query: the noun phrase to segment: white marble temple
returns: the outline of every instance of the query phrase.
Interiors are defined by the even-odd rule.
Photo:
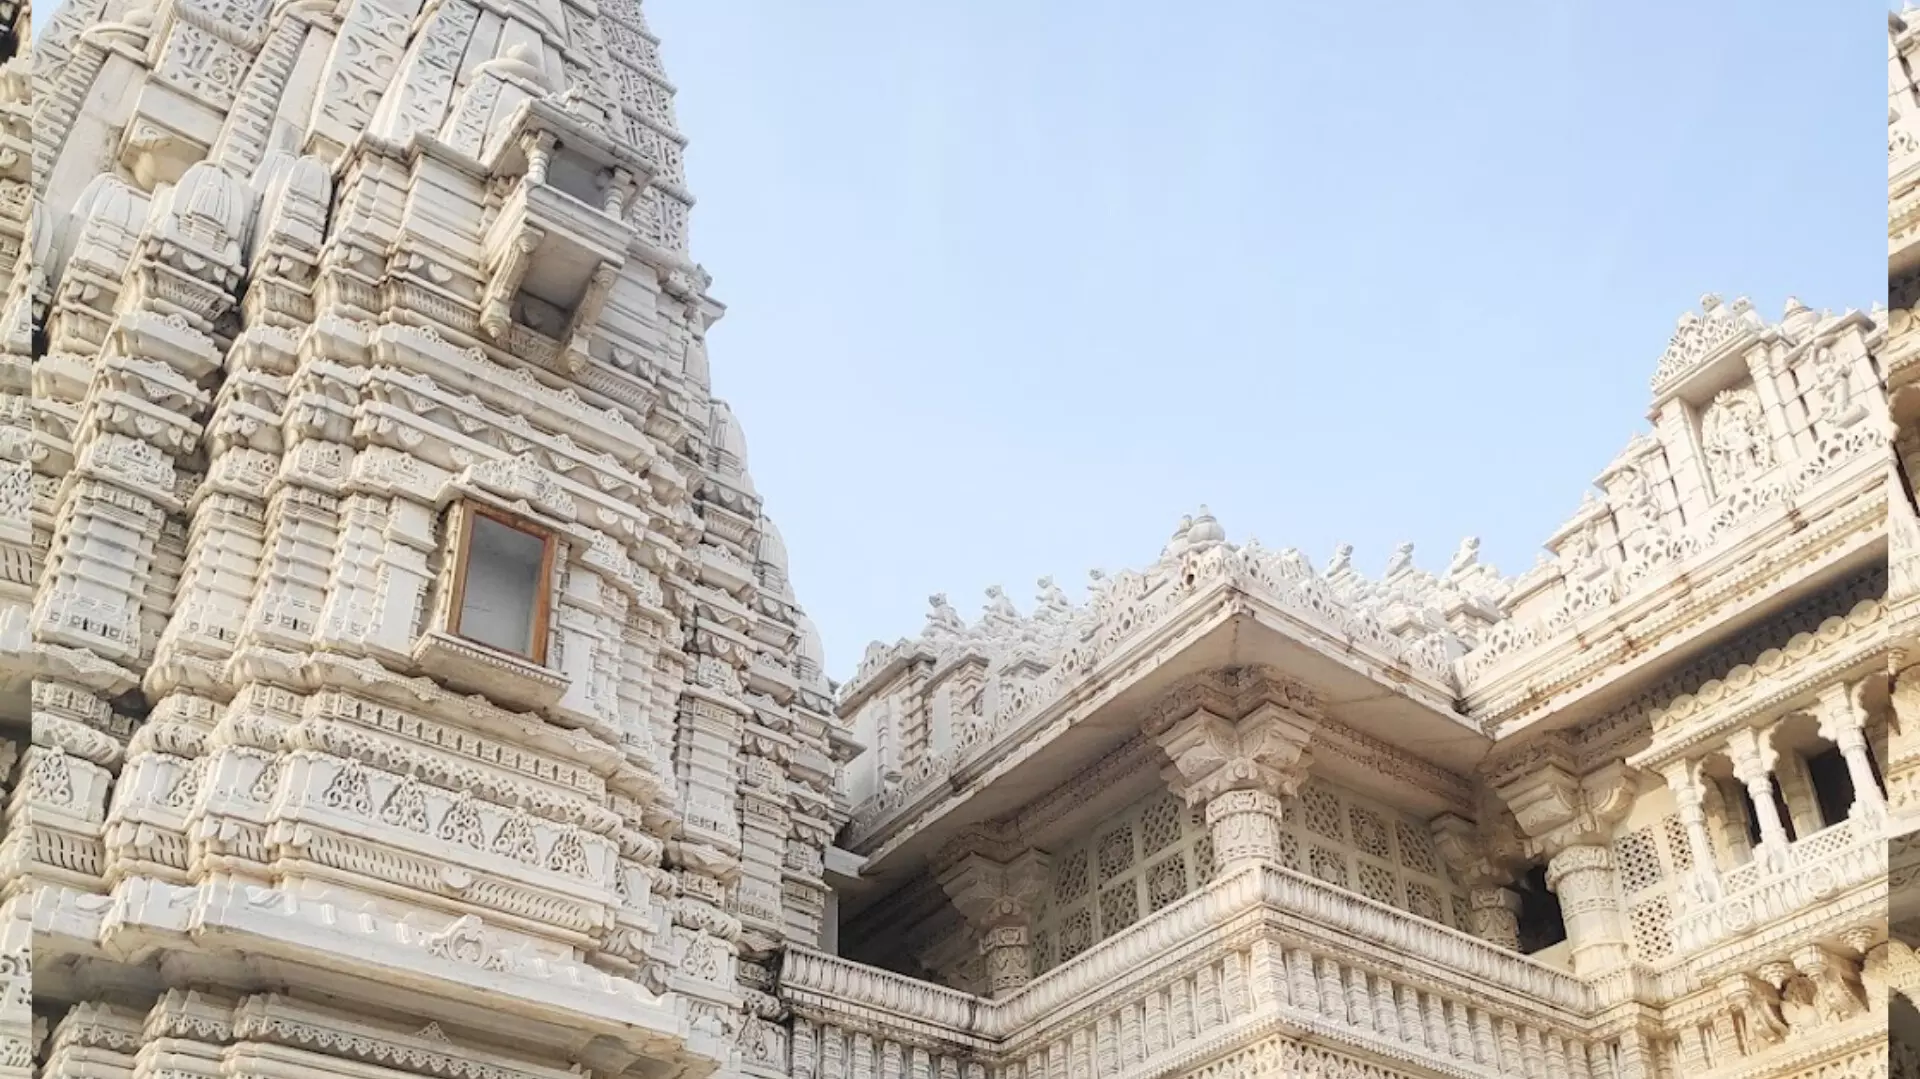
[[[63,0],[42,38],[0,67],[0,264],[7,407],[0,420],[0,709],[8,800],[0,849],[0,1071],[83,1079],[277,1077],[923,1079],[1474,1079],[1867,1079],[1886,1075],[1886,1012],[1920,991],[1907,841],[1920,817],[1920,582],[1912,474],[1920,464],[1907,200],[1920,205],[1908,23],[1890,20],[1890,310],[1823,312],[1707,296],[1647,352],[1651,422],[1598,477],[1532,568],[1503,574],[1467,538],[1444,564],[1410,549],[1314,556],[1241,537],[1201,507],[1149,565],[1102,575],[1078,605],[1048,578],[1026,609],[997,587],[972,619],[939,594],[917,635],[869,647],[848,685],[830,684],[732,412],[710,393],[705,334],[724,311],[687,249],[690,209],[672,88],[637,0]]]

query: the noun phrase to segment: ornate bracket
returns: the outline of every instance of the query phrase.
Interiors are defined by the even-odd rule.
[[[1293,797],[1306,775],[1312,757],[1308,748],[1315,724],[1297,713],[1269,701],[1238,720],[1227,720],[1202,707],[1177,723],[1157,739],[1173,760],[1165,775],[1176,792],[1191,804],[1203,803],[1231,790],[1256,790],[1278,798]]]

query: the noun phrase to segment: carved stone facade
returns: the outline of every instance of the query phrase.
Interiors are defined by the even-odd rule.
[[[1912,488],[1889,485],[1889,357],[1897,311],[1816,312],[1793,300],[1771,321],[1745,301],[1709,296],[1682,318],[1653,366],[1651,430],[1632,438],[1526,573],[1503,576],[1466,540],[1443,571],[1422,570],[1405,544],[1370,578],[1343,544],[1323,567],[1298,551],[1237,542],[1205,508],[1183,521],[1157,561],[1140,570],[1094,575],[1081,605],[1045,578],[1027,614],[994,587],[975,621],[937,594],[919,636],[870,647],[838,705],[865,751],[847,770],[853,817],[841,841],[863,864],[842,890],[839,956],[789,949],[781,987],[794,1013],[795,1073],[831,1077],[981,1073],[1025,1079],[1171,1075],[1880,1078],[1887,1067],[1886,1009],[1920,984],[1911,946],[1889,931],[1889,840],[1902,826],[1898,629],[1907,579],[1889,558],[1891,501],[1912,513]],[[974,866],[1046,866],[996,924],[951,887]]]
[[[996,587],[973,623],[938,595],[920,636],[869,648],[849,685],[833,686],[750,470],[741,426],[709,387],[705,335],[723,311],[688,251],[684,140],[641,0],[64,1],[33,48],[1,65],[0,272],[7,363],[0,474],[0,754],[0,1071],[91,1079],[234,1075],[520,1079],[737,1076],[804,1079],[1707,1078],[1885,1075],[1886,1023],[1920,988],[1902,885],[1915,875],[1920,528],[1910,476],[1920,457],[1901,214],[1907,29],[1893,19],[1893,311],[1828,313],[1705,297],[1654,361],[1650,417],[1524,574],[1500,574],[1468,539],[1437,573],[1404,545],[1370,578],[1343,545],[1328,564],[1230,536],[1203,507],[1144,569],[1092,576],[1084,604],[1045,578],[1029,614]]]
[[[1891,1038],[1890,1076],[1900,1079],[1920,1078],[1920,1017],[1913,1006],[1920,1001],[1920,963],[1913,950],[1920,942],[1920,514],[1915,514],[1920,494],[1920,320],[1920,229],[1920,144],[1914,137],[1920,126],[1920,26],[1911,10],[1889,17],[1889,313],[1881,364],[1888,388],[1895,451],[1889,473],[1889,576],[1887,600],[1888,675],[1891,718],[1886,760],[1887,799],[1894,838],[1889,845],[1891,945],[1884,969],[1896,993],[1888,1014]]]
[[[704,338],[723,311],[686,247],[689,208],[672,92],[639,2],[174,0],[157,7],[75,0],[55,10],[32,64],[5,68],[32,92],[5,184],[34,184],[32,272],[6,281],[10,355],[35,394],[29,437],[8,442],[16,509],[0,527],[12,592],[0,624],[27,745],[6,823],[6,945],[33,940],[36,1046],[23,1032],[6,1065],[63,1074],[327,1073],[495,1076],[788,1074],[787,1011],[774,992],[781,951],[832,940],[825,851],[847,813],[836,775],[857,750],[835,721],[818,638],[793,597],[783,545],[756,492],[739,423],[710,392]],[[0,225],[0,265],[15,266],[22,229]]]

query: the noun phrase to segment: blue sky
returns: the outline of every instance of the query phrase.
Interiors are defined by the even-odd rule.
[[[1645,423],[1648,378],[1677,316],[1704,292],[1749,296],[1771,318],[1791,293],[1817,308],[1865,307],[1882,298],[1882,6],[1848,3],[1478,3],[1405,7],[1267,2],[648,0],[688,134],[694,249],[731,311],[709,339],[715,387],[744,421],[755,479],[788,543],[798,595],[823,630],[831,673],[846,676],[868,640],[918,632],[929,592],[944,591],[971,618],[987,585],[1001,583],[1025,610],[1043,573],[1080,596],[1087,568],[1145,564],[1184,514],[1208,502],[1234,538],[1301,547],[1321,565],[1337,540],[1354,542],[1359,566],[1376,573],[1399,540],[1437,570],[1467,533],[1504,572],[1523,570],[1596,473]]]
[[[1182,515],[1206,501],[1235,538],[1302,547],[1321,565],[1338,540],[1356,544],[1356,564],[1375,573],[1402,539],[1434,570],[1469,533],[1504,572],[1523,570],[1593,477],[1646,421],[1649,377],[1678,315],[1707,291],[1748,296],[1772,319],[1788,295],[1834,310],[1883,301],[1883,11],[1868,3],[1485,3],[1407,7],[1288,3],[970,0],[967,4],[654,0],[648,8],[676,86],[696,206],[691,242],[731,311],[709,337],[715,387],[743,419],[755,479],[788,543],[799,597],[824,632],[830,672],[844,678],[868,641],[918,632],[929,592],[944,591],[971,618],[987,585],[1001,583],[1025,610],[1042,573],[1080,596],[1087,569],[1150,562]]]

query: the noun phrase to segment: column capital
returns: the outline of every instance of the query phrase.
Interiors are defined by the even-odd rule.
[[[1507,803],[1527,841],[1528,853],[1551,860],[1568,848],[1610,843],[1612,826],[1626,815],[1637,791],[1639,772],[1619,761],[1582,776],[1576,775],[1569,761],[1548,759],[1538,767],[1516,773],[1509,769],[1507,778],[1495,786],[1496,793]]]
[[[977,852],[966,855],[940,875],[940,883],[961,914],[979,936],[989,989],[996,998],[1016,990],[1031,978],[1030,929],[1033,911],[1051,876],[1051,862],[1046,854],[1030,849],[1009,861],[996,861]]]
[[[1822,688],[1818,695],[1819,734],[1839,745],[1844,736],[1864,732],[1868,719],[1865,697],[1868,683],[1864,679],[1850,684],[1843,682],[1834,683]]]
[[[1546,884],[1559,900],[1567,932],[1573,971],[1579,977],[1589,977],[1621,968],[1631,962],[1630,932],[1618,899],[1611,847],[1598,842],[1567,846],[1551,856],[1546,869]]]
[[[1778,754],[1772,745],[1768,733],[1758,728],[1744,727],[1728,733],[1726,751],[1736,777],[1744,783],[1757,782],[1770,774]]]
[[[1515,876],[1515,867],[1523,857],[1520,841],[1511,832],[1511,828],[1493,829],[1448,812],[1436,818],[1430,824],[1437,851],[1456,879],[1471,889],[1501,888],[1511,883]]]
[[[1865,994],[1859,979],[1859,972],[1855,962],[1817,944],[1810,944],[1797,949],[1791,957],[1792,966],[1811,983],[1813,998],[1811,1002],[1825,1020],[1831,1023],[1842,1022],[1866,1010]]]
[[[1611,847],[1597,844],[1568,846],[1551,857],[1547,863],[1546,882],[1548,887],[1558,892],[1567,877],[1580,873],[1599,871],[1610,872],[1613,868]]]
[[[1028,925],[1034,906],[1047,886],[1051,871],[1051,859],[1042,852],[1030,850],[1007,862],[998,862],[978,853],[967,854],[940,876],[940,885],[966,920],[984,935],[991,929]]]
[[[1722,996],[1731,1013],[1741,1018],[1750,1035],[1769,1045],[1780,1043],[1789,1030],[1781,1015],[1778,989],[1769,985],[1758,976],[1740,972],[1724,980],[1720,987]]]
[[[1267,701],[1237,720],[1227,719],[1202,706],[1174,723],[1157,738],[1173,762],[1164,774],[1173,790],[1191,803],[1202,803],[1229,791],[1252,789],[1282,799],[1296,794],[1311,762],[1309,747],[1315,725],[1303,715]]]
[[[1684,803],[1696,802],[1704,799],[1705,793],[1704,760],[1686,757],[1680,757],[1662,763],[1658,770],[1676,799]]]

